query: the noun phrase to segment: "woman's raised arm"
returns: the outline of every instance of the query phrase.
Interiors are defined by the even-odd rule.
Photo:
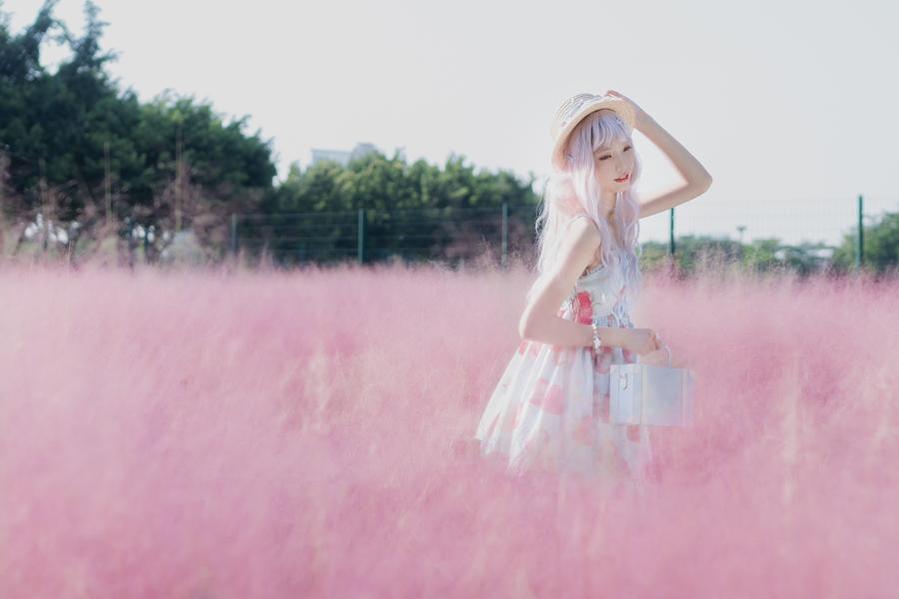
[[[630,99],[613,90],[609,90],[607,93],[621,98],[627,101],[634,107],[636,120],[635,127],[666,154],[685,181],[685,184],[640,202],[640,219],[672,208],[691,200],[707,191],[712,183],[712,177],[703,166],[684,146]]]

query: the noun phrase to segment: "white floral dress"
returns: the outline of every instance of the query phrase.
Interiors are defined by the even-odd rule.
[[[480,443],[481,455],[501,458],[510,473],[518,475],[532,468],[574,473],[608,482],[625,481],[639,483],[644,482],[652,456],[648,427],[611,424],[609,417],[610,398],[609,387],[611,364],[638,362],[636,354],[619,347],[603,347],[597,357],[592,347],[559,347],[532,340],[523,340],[507,365],[480,418],[475,437]],[[582,275],[558,312],[563,318],[589,324],[594,321],[601,327],[634,327],[621,302],[624,291],[623,275],[618,267],[600,266]]]

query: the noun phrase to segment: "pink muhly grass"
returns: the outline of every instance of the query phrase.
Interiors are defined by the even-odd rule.
[[[506,362],[521,345],[516,330],[530,273],[469,272],[399,266],[287,272],[178,272],[2,267],[0,271],[0,597],[541,596],[888,596],[897,589],[899,549],[899,406],[899,285],[895,282],[762,279],[706,273],[686,283],[650,274],[633,322],[658,330],[673,351],[675,365],[690,367],[697,375],[697,422],[693,430],[654,430],[655,477],[648,501],[574,485],[542,473],[513,480],[480,455],[472,439],[477,419]]]

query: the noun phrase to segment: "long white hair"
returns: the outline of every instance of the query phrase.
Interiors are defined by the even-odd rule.
[[[550,272],[571,217],[578,212],[585,212],[597,226],[601,236],[601,264],[607,267],[620,265],[625,284],[625,293],[622,299],[628,311],[633,306],[642,283],[639,262],[641,251],[639,243],[639,210],[634,189],[642,170],[641,161],[626,127],[616,114],[603,110],[588,115],[571,132],[565,151],[566,166],[561,170],[554,168],[546,183],[539,215],[536,221],[538,255],[537,264],[538,276],[525,297],[530,302],[537,285]],[[635,162],[631,177],[631,184],[625,191],[617,192],[616,203],[611,223],[603,216],[600,203],[602,189],[596,176],[594,155],[602,147],[610,147],[613,139],[629,144],[635,153]]]

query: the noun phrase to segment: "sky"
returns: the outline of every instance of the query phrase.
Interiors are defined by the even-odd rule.
[[[724,235],[749,241],[759,238],[835,243],[855,225],[859,194],[870,218],[899,208],[895,142],[899,129],[898,36],[891,30],[899,20],[899,3],[891,0],[722,2],[718,0],[533,3],[461,0],[452,3],[415,0],[292,2],[269,0],[223,3],[174,1],[133,2],[98,0],[102,20],[108,22],[102,46],[119,54],[108,71],[145,101],[167,90],[209,101],[227,119],[249,115],[249,129],[272,141],[281,178],[292,161],[308,167],[312,148],[351,150],[356,143],[370,142],[389,155],[400,149],[410,163],[418,159],[441,165],[454,153],[479,169],[510,170],[525,180],[533,173],[539,185],[549,173],[550,119],[562,100],[577,93],[615,89],[633,100],[701,162],[715,180],[710,191],[675,209],[676,234]],[[646,199],[683,183],[667,157],[638,131],[634,143],[645,168],[636,192]],[[34,20],[42,0],[7,0],[2,6],[15,33]],[[666,240],[669,224],[668,212],[641,220],[641,240]],[[76,32],[82,31],[82,0],[61,0],[54,13]],[[49,44],[44,50],[50,65],[65,53]]]

